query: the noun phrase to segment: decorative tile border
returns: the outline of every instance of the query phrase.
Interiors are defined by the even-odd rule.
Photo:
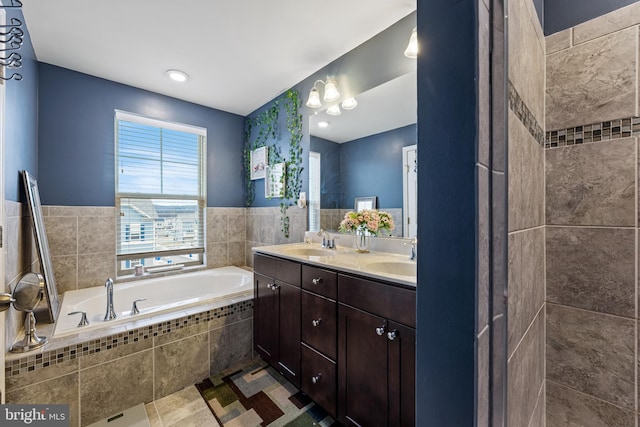
[[[210,321],[253,309],[253,299],[250,299],[222,307],[136,329],[81,343],[42,353],[27,356],[23,358],[6,362],[5,371],[5,377],[9,377],[45,368],[52,365],[58,364],[96,353],[159,336],[187,327]]]
[[[508,83],[508,97],[509,107],[520,121],[527,128],[529,132],[543,148],[545,144],[545,134],[543,129],[537,121],[533,114],[526,105],[513,85],[510,80]]]
[[[552,148],[589,143],[614,140],[634,136],[640,136],[640,117],[625,118],[602,122],[588,124],[559,130],[549,131],[546,134],[545,148]]]

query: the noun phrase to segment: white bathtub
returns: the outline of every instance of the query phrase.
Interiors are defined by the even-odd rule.
[[[220,300],[237,298],[253,294],[253,277],[251,272],[235,267],[226,267],[160,277],[149,276],[145,279],[122,283],[115,283],[113,291],[113,300],[117,318],[109,321],[103,321],[106,310],[107,292],[105,287],[96,287],[65,292],[53,335],[54,338],[103,328],[107,328],[153,317],[163,314],[203,305]],[[67,315],[75,311],[85,311],[90,325],[78,327],[81,315]],[[132,301],[146,297],[145,301],[138,302],[139,314],[131,315]]]

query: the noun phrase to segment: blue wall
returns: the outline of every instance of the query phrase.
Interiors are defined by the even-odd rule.
[[[340,144],[322,138],[310,136],[310,150],[316,152],[320,153],[321,157],[320,207],[323,209],[336,209],[342,207],[342,189],[340,171]]]
[[[416,125],[411,125],[359,139],[343,144],[340,151],[341,159],[341,177],[343,197],[342,208],[353,208],[355,197],[377,196],[377,203],[379,209],[398,208],[403,207],[402,178],[402,147],[417,144]]]
[[[377,196],[378,209],[403,208],[402,157],[402,147],[417,144],[417,128],[415,124],[339,144],[318,137],[311,137],[311,150],[321,152],[321,208],[332,208],[353,209],[355,197]]]
[[[207,128],[207,206],[243,207],[242,164],[242,139],[244,117],[220,111],[47,64],[39,63],[39,149],[38,182],[42,203],[50,205],[91,206],[115,206],[114,127],[114,108],[157,119],[178,122]]]
[[[544,32],[546,36],[568,28],[610,12],[638,1],[639,0],[544,0]]]
[[[473,426],[475,409],[475,352],[476,228],[476,186],[475,177],[477,126],[476,102],[477,64],[477,7],[483,3],[475,0],[431,0],[418,3],[418,32],[420,46],[429,46],[418,56],[418,186],[419,190],[418,205],[419,228],[418,232],[417,339],[417,426]]]
[[[21,170],[27,170],[38,179],[38,130],[37,126],[38,106],[37,84],[38,80],[38,68],[31,42],[27,29],[23,25],[22,29],[25,33],[23,46],[18,51],[23,59],[23,65],[20,69],[8,70],[8,75],[18,71],[23,77],[22,81],[11,80],[6,83],[6,123],[4,131],[5,140],[4,155],[3,159],[5,170],[5,200],[26,202],[21,174]],[[7,23],[13,16],[24,22],[21,12],[11,9],[7,9]]]

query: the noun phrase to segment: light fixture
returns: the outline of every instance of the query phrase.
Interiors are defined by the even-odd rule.
[[[408,45],[404,53],[405,56],[409,58],[417,58],[418,54],[418,48],[417,29],[415,26],[412,31]]]
[[[338,104],[336,104],[331,106],[326,110],[327,114],[335,116],[342,114],[340,108]]]
[[[321,121],[317,123],[318,127],[323,128],[327,128],[329,126],[329,122],[325,121]]]
[[[342,101],[341,106],[343,109],[348,110],[354,109],[357,105],[358,104],[355,98],[353,97],[352,97]]]
[[[314,84],[310,92],[308,100],[306,105],[311,108],[318,108],[322,106],[320,99],[319,92],[316,86],[319,82],[325,85],[325,89],[323,99],[326,102],[333,102],[339,99],[340,94],[337,88],[337,83],[328,76],[326,82],[321,80],[317,80]]]
[[[328,78],[326,83],[325,84],[325,91],[324,96],[323,98],[325,102],[333,102],[339,99],[340,95],[340,94],[337,88],[337,84],[332,80]]]
[[[184,72],[179,70],[173,69],[171,69],[166,71],[167,75],[173,80],[179,82],[185,82],[190,77]]]
[[[322,106],[318,90],[315,86],[312,88],[307,102],[306,105],[311,108],[318,108]]]

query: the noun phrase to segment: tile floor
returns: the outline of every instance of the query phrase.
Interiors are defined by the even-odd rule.
[[[207,405],[194,385],[184,389],[145,405],[149,421],[151,427],[218,427],[219,423],[215,419]]]

